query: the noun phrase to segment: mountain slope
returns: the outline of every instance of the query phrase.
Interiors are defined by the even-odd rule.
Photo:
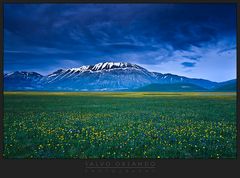
[[[43,76],[35,72],[30,72],[20,71],[22,72],[16,71],[18,72],[9,73],[4,75],[4,90],[33,90],[39,88],[41,88],[41,84],[39,82],[43,77]]]
[[[237,87],[236,83],[228,83],[230,84],[226,84],[215,88],[213,91],[224,92],[236,92],[237,91]]]
[[[190,83],[199,86],[203,88],[209,89],[214,88],[217,84],[217,82],[213,82],[208,80],[202,79],[189,78],[182,76],[180,76],[172,74],[166,73],[168,74],[163,74],[154,72],[155,76],[156,74],[157,81],[156,83],[166,84],[179,83]]]
[[[78,68],[65,69],[60,69],[46,76],[43,76],[35,72],[17,72],[6,74],[4,76],[4,90],[39,90],[62,91],[112,91],[133,90],[152,84],[193,84],[189,86],[192,90],[197,89],[210,89],[212,90],[224,84],[202,79],[189,78],[172,74],[164,74],[155,72],[151,72],[142,67],[135,64],[128,63],[124,62],[105,62],[92,65],[82,66]],[[179,87],[182,85],[170,85],[173,87]],[[184,90],[188,90],[187,88]]]
[[[172,84],[152,84],[142,87],[139,88],[134,91],[151,92],[169,92],[190,92],[203,91],[207,91],[207,89],[205,89],[196,85],[188,83],[176,83]]]
[[[59,70],[43,78],[42,82],[46,88],[52,89],[67,90],[74,90],[78,91],[85,90],[83,91],[90,90],[116,90],[134,88],[146,85],[151,83],[154,79],[152,73],[143,68],[139,66],[128,63],[115,63],[112,62],[108,63],[101,63],[91,66],[83,66],[79,68],[75,68],[64,70]]]

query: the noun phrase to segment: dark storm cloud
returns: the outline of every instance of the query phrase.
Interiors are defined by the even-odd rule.
[[[227,52],[232,50],[236,50],[236,46],[232,47],[229,47],[218,51],[218,53],[220,53]]]
[[[184,63],[180,63],[185,67],[189,67],[187,68],[192,67],[193,67],[197,64],[194,62],[182,62]]]
[[[105,57],[114,61],[116,56],[123,56],[130,60],[134,60],[144,64],[152,64],[162,62],[169,60],[176,50],[190,51],[192,46],[208,48],[218,43],[219,41],[229,39],[234,43],[236,32],[236,26],[235,5],[227,4],[203,4],[199,5],[189,4],[73,4],[36,4],[32,5],[28,4],[4,4],[4,60],[6,69],[11,71],[11,65],[15,62],[17,67],[14,68],[25,69],[24,65],[36,67],[41,62],[41,71],[51,65],[56,65],[61,60],[75,60],[82,64],[93,64],[100,61]],[[200,60],[199,56],[185,57],[194,60]]]

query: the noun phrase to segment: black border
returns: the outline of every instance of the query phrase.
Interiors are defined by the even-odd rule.
[[[71,177],[74,175],[82,177],[95,176],[93,177],[101,176],[105,176],[109,175],[114,177],[119,176],[133,176],[144,177],[155,176],[159,177],[186,176],[192,177],[199,176],[203,177],[210,176],[214,176],[235,177],[236,173],[238,173],[238,168],[240,157],[240,123],[239,119],[240,115],[240,97],[239,93],[240,89],[240,73],[239,69],[240,63],[240,51],[239,47],[240,37],[240,4],[239,0],[148,0],[76,0],[3,0],[0,4],[1,13],[0,26],[0,35],[1,39],[0,48],[1,55],[0,68],[0,78],[1,76],[0,85],[1,90],[0,99],[0,116],[1,114],[0,125],[1,129],[0,136],[0,158],[1,168],[0,174],[3,174],[2,168],[4,169],[9,177],[15,174],[18,176],[23,175],[32,177],[36,175],[43,177],[50,176],[58,176]],[[100,172],[102,173],[94,172],[86,173],[86,169],[85,166],[86,160],[80,159],[33,159],[29,160],[25,159],[3,159],[3,85],[3,48],[4,50],[3,41],[3,3],[237,3],[237,77],[237,130],[237,159],[203,160],[193,159],[195,160],[171,159],[148,159],[156,163],[156,167],[152,173],[152,171],[146,172],[145,171],[132,173],[131,171],[127,172],[123,171],[121,173],[117,171],[113,172],[110,170]],[[123,161],[120,159],[112,160],[114,159],[104,159],[105,162],[110,161],[110,162]],[[146,159],[134,159],[134,161],[146,161]],[[124,159],[124,161],[131,161],[133,159]],[[98,160],[96,159],[88,159],[91,160]]]

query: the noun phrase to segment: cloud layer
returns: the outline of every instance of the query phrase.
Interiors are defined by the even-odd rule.
[[[182,74],[191,77],[204,77],[212,80],[219,81],[236,78],[236,6],[233,4],[31,4],[4,4],[4,67],[5,71],[21,70],[35,70],[42,73],[47,73],[58,68],[77,67],[76,65],[92,64],[104,61],[126,61],[139,64],[144,66],[148,69],[160,72],[172,72],[176,74]],[[222,73],[215,75],[211,75],[214,71]],[[214,62],[218,63],[214,68]],[[170,66],[175,67],[170,70]]]

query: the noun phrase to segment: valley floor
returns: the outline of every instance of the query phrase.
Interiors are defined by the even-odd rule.
[[[202,158],[236,158],[236,93],[226,92],[208,92],[190,93],[184,92],[180,93],[162,92],[124,92],[120,93],[108,92],[81,92],[77,93],[51,92],[4,92],[4,158],[79,158],[83,159],[90,158]]]

